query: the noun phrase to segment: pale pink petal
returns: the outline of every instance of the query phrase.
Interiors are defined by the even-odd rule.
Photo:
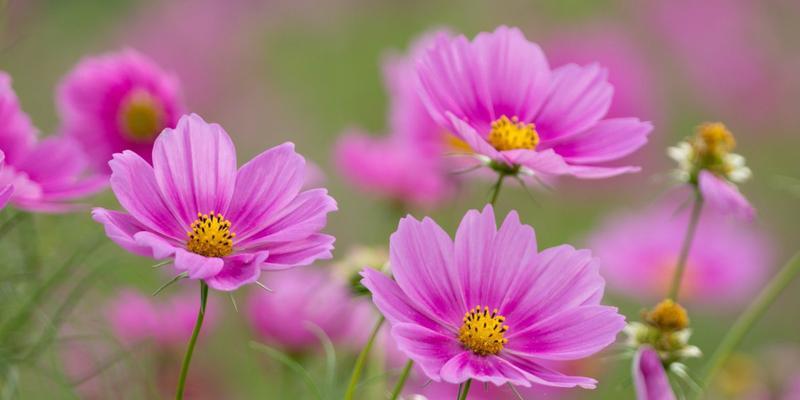
[[[442,333],[455,335],[455,331],[449,331],[445,329],[435,316],[430,315],[431,310],[424,309],[407,297],[394,280],[382,273],[370,268],[366,268],[360,273],[363,277],[362,283],[372,294],[372,301],[393,327],[395,325],[408,323],[416,325]]]
[[[513,385],[529,386],[530,383],[524,372],[499,356],[483,356],[477,355],[469,351],[461,351],[460,353],[446,362],[441,368],[440,374],[443,381],[456,384],[462,383],[469,379],[473,379],[479,382],[488,382],[498,386],[509,383]]]
[[[635,118],[618,118],[603,120],[576,136],[560,143],[555,146],[555,150],[568,162],[582,164],[607,162],[621,158],[634,152],[646,144],[648,135],[653,129],[651,122],[643,122]]]
[[[221,270],[216,274],[205,279],[206,283],[213,289],[223,291],[232,291],[237,289],[246,284],[253,283],[259,278],[261,270],[260,267],[268,257],[268,252],[264,251],[262,252],[241,254],[230,256],[223,258],[224,264]]]
[[[414,323],[399,323],[392,326],[391,334],[400,350],[419,365],[431,379],[438,380],[443,373],[442,369],[447,362],[454,357],[466,353],[454,335],[444,334],[424,327]],[[444,376],[440,378],[447,380]]]
[[[213,277],[220,273],[224,265],[224,260],[221,258],[211,257],[207,257],[190,252],[181,248],[175,250],[175,256],[174,265],[175,269],[181,272],[186,272],[189,279],[208,279]]]
[[[647,347],[643,347],[637,351],[633,363],[633,375],[634,385],[636,390],[637,400],[673,400],[676,398],[670,385],[667,375],[657,352],[651,348]]]
[[[703,170],[698,177],[698,185],[704,200],[709,206],[717,209],[724,213],[729,213],[749,221],[755,217],[755,210],[741,193],[735,185],[724,180],[707,171]]]

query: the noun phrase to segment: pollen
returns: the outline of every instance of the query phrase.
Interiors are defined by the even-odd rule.
[[[508,150],[523,149],[534,150],[538,144],[540,140],[534,124],[520,122],[516,116],[510,119],[504,115],[500,118],[494,121],[491,126],[491,131],[488,137],[489,143],[496,149],[500,151]]]
[[[697,130],[697,137],[703,150],[708,153],[718,156],[723,156],[733,150],[736,146],[736,142],[733,135],[722,122],[709,122],[699,126]]]
[[[209,214],[198,213],[197,218],[191,225],[191,231],[187,233],[189,239],[187,243],[187,249],[192,252],[207,257],[223,257],[233,253],[233,240],[236,235],[230,229],[232,224],[220,214],[211,211]]]
[[[685,329],[689,326],[689,320],[687,312],[682,306],[670,299],[665,299],[649,311],[644,313],[644,319],[647,323],[663,332],[673,332]]]
[[[132,140],[136,141],[147,142],[153,140],[161,131],[165,126],[165,111],[160,101],[149,93],[143,90],[136,90],[127,96],[123,102],[120,108],[118,120],[120,128],[125,135]]]
[[[499,353],[508,341],[504,336],[508,329],[508,325],[504,325],[505,317],[498,315],[497,308],[490,312],[488,307],[483,307],[477,306],[465,314],[458,338],[462,345],[476,354],[481,356],[494,355]]]

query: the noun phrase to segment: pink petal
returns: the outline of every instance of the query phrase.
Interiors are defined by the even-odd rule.
[[[550,147],[554,141],[561,141],[585,130],[592,126],[605,116],[611,104],[613,93],[613,88],[607,80],[607,71],[597,64],[581,67],[574,64],[569,64],[554,70],[549,94],[546,102],[535,119],[536,129],[541,136],[541,146]]]
[[[14,189],[12,185],[7,185],[5,186],[0,188],[0,209],[2,209],[7,203],[13,193]]]
[[[399,349],[421,367],[427,376],[433,380],[446,379],[442,374],[441,378],[439,373],[444,374],[443,368],[449,360],[465,352],[454,335],[444,334],[413,323],[392,324],[391,333]]]
[[[555,176],[564,174],[569,172],[570,168],[561,156],[551,149],[547,149],[542,151],[522,150],[514,150],[504,151],[503,153],[510,161],[513,164],[521,165],[530,169],[535,173],[547,176]]]
[[[152,249],[148,246],[143,246],[137,243],[133,236],[137,233],[147,229],[134,218],[126,213],[108,210],[101,208],[95,208],[92,212],[93,219],[103,225],[107,236],[113,241],[125,249],[137,255],[148,257],[152,257]]]
[[[459,326],[467,308],[462,296],[462,288],[458,286],[457,272],[453,258],[453,243],[449,236],[429,217],[420,222],[411,217],[405,217],[400,222],[398,229],[390,238],[390,262],[395,279],[403,292],[422,308],[439,312],[438,317],[455,327]]]
[[[641,167],[604,167],[594,166],[574,165],[570,165],[568,173],[574,177],[586,179],[596,179],[607,178],[629,173],[635,173],[640,171]]]
[[[237,289],[246,284],[253,283],[259,278],[261,270],[260,267],[268,257],[268,252],[264,251],[262,252],[235,255],[223,258],[224,264],[221,270],[215,275],[205,279],[206,282],[211,288],[222,291],[232,291]]]
[[[269,257],[266,263],[261,267],[265,269],[277,270],[306,265],[310,264],[315,261],[333,258],[332,257],[333,244],[336,239],[332,236],[324,234],[314,234],[304,239],[286,242],[276,244],[266,247],[269,253]]]
[[[565,375],[535,362],[533,359],[516,355],[509,352],[501,353],[501,357],[516,367],[525,374],[525,377],[532,382],[538,384],[555,387],[573,387],[577,386],[586,389],[595,389],[597,381],[594,379],[585,377]]]
[[[647,143],[647,137],[653,128],[651,122],[643,122],[635,118],[615,118],[601,121],[582,133],[555,146],[556,152],[569,162],[581,164],[590,163],[597,163],[615,160],[628,155],[639,149]]]
[[[603,349],[614,342],[618,333],[625,327],[624,317],[618,314],[616,308],[604,306],[583,306],[577,308],[569,309],[538,321],[521,331],[509,330],[505,337],[509,340],[505,350],[521,355],[552,360],[572,360],[587,357]]]
[[[212,211],[225,214],[233,194],[236,177],[236,152],[231,139],[220,125],[207,123],[197,114],[181,117],[175,129],[165,129],[156,139],[153,150],[153,168],[158,185],[169,207],[187,230],[199,213],[207,214]]]
[[[722,179],[707,171],[704,170],[699,173],[698,180],[699,188],[705,201],[711,206],[724,213],[729,213],[737,216],[745,220],[750,220],[754,218],[755,214],[755,210],[741,193],[736,186]]]
[[[209,279],[220,273],[224,265],[223,258],[207,257],[190,252],[179,248],[175,252],[174,266],[176,270],[183,272],[188,272],[188,279]]]
[[[363,277],[362,283],[372,294],[372,301],[380,311],[393,326],[408,323],[421,326],[441,333],[454,334],[454,330],[449,331],[443,328],[443,322],[428,309],[423,308],[417,304],[404,293],[395,281],[382,273],[370,268],[366,268],[360,273]]]
[[[675,400],[675,396],[669,383],[669,381],[659,356],[656,351],[648,347],[643,347],[636,353],[633,363],[633,373],[634,383],[638,400]]]
[[[166,202],[162,196],[154,175],[153,168],[138,155],[130,151],[114,154],[113,160],[109,163],[112,173],[110,180],[112,189],[121,205],[126,210],[143,225],[165,236],[178,240],[186,239],[186,232],[189,228],[188,224],[184,225],[175,218]]]
[[[254,233],[266,226],[262,221],[274,218],[274,214],[279,213],[293,201],[301,189],[304,180],[305,170],[305,160],[294,151],[294,145],[290,143],[285,143],[263,152],[242,166],[236,177],[236,183],[227,217],[235,224],[232,228],[237,234],[239,240],[243,240]]]
[[[445,365],[440,368],[441,379],[446,382],[455,384],[462,383],[469,379],[473,379],[482,382],[490,382],[498,386],[508,383],[528,387],[530,383],[525,373],[511,363],[500,357],[494,356],[480,356],[468,351],[461,351],[459,354],[447,361]]]
[[[237,235],[237,245],[246,248],[254,249],[259,248],[269,248],[271,244],[305,239],[324,228],[327,222],[327,214],[338,209],[335,200],[328,195],[326,189],[312,189],[299,194],[289,205],[281,209],[276,210],[259,222],[260,226],[266,226],[266,228],[254,233],[249,237],[243,238]]]

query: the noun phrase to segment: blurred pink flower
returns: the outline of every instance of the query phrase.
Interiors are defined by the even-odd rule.
[[[353,297],[345,282],[333,276],[332,271],[319,267],[310,266],[287,271],[269,273],[268,278],[275,291],[255,290],[250,294],[246,311],[254,330],[267,341],[293,352],[306,352],[321,348],[320,338],[316,330],[320,329],[332,342],[340,344],[359,344],[362,338],[356,332],[368,331],[370,324],[365,316],[370,312],[367,304]]]
[[[454,182],[448,174],[445,163],[442,157],[447,145],[446,132],[432,120],[416,91],[416,77],[414,61],[432,41],[434,34],[426,34],[412,44],[408,56],[392,54],[383,62],[384,78],[390,95],[389,136],[374,137],[353,129],[340,138],[335,149],[336,164],[341,173],[354,185],[365,191],[400,202],[428,206],[432,206],[447,198],[454,191]]]
[[[606,117],[620,117],[635,115],[651,120],[661,121],[663,114],[658,80],[653,76],[653,68],[643,50],[633,38],[633,32],[620,30],[612,25],[606,26],[593,26],[570,32],[560,32],[546,46],[548,57],[553,65],[560,66],[572,63],[585,64],[596,62],[608,68],[608,82],[614,87],[614,95]]]
[[[231,139],[221,126],[208,123],[195,114],[182,117],[175,129],[167,129],[156,139],[153,150],[153,166],[131,151],[115,154],[111,163],[111,187],[126,212],[112,211],[96,207],[93,212],[94,219],[104,225],[108,236],[119,245],[132,253],[157,259],[171,259],[175,268],[190,279],[203,280],[215,290],[231,291],[257,280],[262,270],[279,270],[309,264],[318,259],[330,258],[334,240],[332,236],[320,233],[327,221],[327,214],[336,209],[336,203],[324,189],[301,190],[307,176],[304,159],[294,151],[294,144],[286,143],[265,151],[237,170],[236,151]]]
[[[0,210],[5,207],[12,194],[14,189],[13,185],[9,184],[0,185]],[[0,150],[0,176],[2,176],[2,173],[5,157],[4,153]]]
[[[52,212],[66,212],[76,208],[70,201],[94,194],[105,188],[108,184],[107,176],[96,175],[84,176],[87,164],[85,157],[79,146],[69,138],[59,136],[38,140],[36,128],[32,124],[28,116],[21,109],[18,99],[11,86],[11,79],[5,72],[0,72],[0,150],[5,154],[5,163],[0,172],[0,187],[3,187],[3,196],[10,196],[9,201],[15,206],[29,211]],[[14,186],[13,194],[6,191],[9,184]]]
[[[718,111],[731,110],[730,117],[746,116],[757,120],[774,115],[774,111],[780,107],[780,93],[783,80],[779,77],[781,61],[773,59],[769,51],[768,33],[763,30],[763,15],[759,7],[761,2],[749,0],[675,0],[638,2],[644,14],[641,19],[676,52],[679,64],[687,73],[694,89],[692,94],[703,100],[705,104]]]
[[[123,51],[85,58],[62,80],[58,88],[57,101],[62,133],[76,140],[90,157],[92,166],[100,172],[109,172],[108,163],[114,153],[131,150],[150,162],[153,143],[156,137],[164,128],[173,128],[184,111],[178,79],[160,69],[152,60],[132,49],[127,49]]]
[[[687,206],[680,210],[675,202],[669,201],[639,213],[623,215],[609,220],[591,235],[590,246],[600,260],[604,276],[612,289],[648,302],[662,298],[667,292],[686,231],[689,211]],[[726,217],[709,206],[702,210],[700,220],[687,262],[682,284],[682,301],[719,307],[732,307],[748,300],[768,276],[772,258],[771,244],[768,237],[750,225]]]
[[[676,398],[670,385],[668,377],[657,352],[651,348],[647,347],[642,347],[635,353],[633,364],[633,379],[636,392],[637,400],[673,400]]]
[[[196,320],[199,306],[199,296],[192,291],[186,291],[171,297],[165,301],[145,295],[133,290],[128,289],[122,291],[116,298],[112,300],[106,310],[107,318],[110,322],[113,333],[122,342],[129,345],[135,344],[145,341],[151,341],[162,347],[184,346],[190,337]],[[206,307],[205,323],[201,335],[207,335],[213,330],[217,318],[216,305],[212,298]]]
[[[482,212],[471,210],[464,217],[453,240],[429,217],[420,222],[409,216],[403,219],[390,240],[390,261],[393,279],[371,268],[364,269],[362,283],[371,291],[373,301],[391,325],[391,334],[401,351],[413,360],[431,380],[460,384],[470,379],[499,386],[508,383],[525,387],[537,384],[549,386],[595,388],[596,380],[585,377],[568,375],[546,366],[547,360],[574,360],[588,357],[611,344],[624,325],[624,319],[614,308],[601,305],[604,283],[589,252],[578,250],[566,245],[538,251],[533,228],[520,223],[517,213],[511,211],[498,230],[492,206],[486,206]]]
[[[552,70],[539,46],[527,40],[519,29],[502,26],[490,33],[481,33],[471,42],[462,35],[452,39],[440,34],[418,63],[417,70],[420,83],[420,94],[434,120],[454,133],[474,151],[482,161],[502,174],[538,174],[548,176],[567,174],[582,178],[604,178],[640,170],[635,167],[611,167],[603,164],[631,154],[645,144],[653,125],[635,118],[605,118],[612,101],[613,87],[607,80],[607,71],[595,63],[582,67],[572,63]]]

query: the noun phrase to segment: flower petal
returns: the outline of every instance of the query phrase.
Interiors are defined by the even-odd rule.
[[[230,138],[223,128],[217,124],[209,124],[196,114],[181,117],[175,129],[165,129],[155,141],[153,151],[153,168],[159,188],[169,207],[187,230],[199,213],[207,214],[212,211],[225,214],[232,197],[236,180],[236,155],[234,146]]]
[[[330,197],[325,189],[313,189],[300,193],[290,204],[263,217],[259,224],[263,229],[242,239],[237,232],[237,245],[248,249],[269,248],[269,244],[301,240],[307,238],[324,228],[327,222],[327,213],[337,210],[337,205],[334,199]]]
[[[421,367],[428,377],[434,380],[446,379],[439,374],[444,374],[443,368],[449,360],[465,352],[454,335],[444,334],[413,323],[402,323],[392,326],[391,333],[399,349]]]
[[[166,201],[161,195],[152,167],[138,155],[130,151],[115,154],[109,163],[112,173],[110,180],[111,187],[122,207],[126,210],[143,225],[159,233],[177,240],[182,240],[186,238],[186,230],[189,226],[183,226],[170,211]]]
[[[453,243],[449,236],[429,217],[420,222],[409,216],[402,219],[397,230],[390,238],[390,261],[392,272],[398,285],[409,298],[422,309],[431,310],[431,313],[455,330],[459,326],[467,309],[462,296],[462,290],[458,285],[457,273],[453,261]]]
[[[643,347],[636,353],[633,363],[633,375],[634,383],[638,400],[675,400],[675,396],[670,385],[668,378],[657,352],[651,348],[647,347]]]
[[[729,213],[737,216],[745,220],[750,220],[754,218],[755,214],[755,210],[741,193],[736,186],[722,179],[707,171],[704,170],[699,173],[698,180],[699,188],[705,201],[711,206],[724,213]]]
[[[152,257],[152,250],[147,246],[143,246],[137,243],[133,236],[137,233],[146,230],[135,218],[126,213],[108,210],[101,208],[95,208],[92,212],[93,219],[104,226],[106,234],[110,239],[125,249],[133,253],[141,256]]]
[[[512,364],[500,357],[494,356],[480,356],[468,351],[462,350],[459,354],[449,360],[441,369],[440,375],[442,380],[449,383],[457,384],[462,383],[469,379],[473,379],[482,382],[490,382],[498,386],[508,383],[527,387],[531,385],[524,372]]]
[[[577,178],[590,179],[598,179],[612,177],[628,173],[634,173],[639,172],[642,168],[629,166],[623,167],[605,167],[595,166],[573,165],[569,165],[569,174]]]
[[[547,149],[542,151],[522,150],[514,150],[504,151],[503,154],[509,159],[512,164],[522,165],[537,174],[549,176],[561,175],[569,172],[570,168],[562,157],[556,153],[553,149]]]
[[[420,310],[418,305],[413,302],[402,290],[397,283],[389,277],[382,273],[370,268],[366,268],[360,273],[363,278],[361,282],[372,293],[372,301],[389,322],[392,326],[408,323],[415,324],[442,333],[454,333],[444,329],[441,323],[436,318],[429,315],[429,310]]]
[[[519,331],[510,330],[506,335],[508,342],[506,349],[517,354],[521,353],[531,357],[553,360],[572,360],[587,357],[601,350],[614,342],[617,335],[625,326],[625,318],[618,313],[616,307],[599,306],[584,306],[567,310],[535,322],[526,329]]]
[[[268,256],[268,252],[263,251],[255,253],[239,254],[223,258],[224,264],[218,274],[205,279],[206,283],[213,289],[224,291],[232,291],[237,289],[244,285],[255,282],[259,278],[261,270],[260,265],[264,263]]]
[[[307,265],[317,260],[330,259],[332,256],[333,244],[336,239],[332,236],[324,234],[314,234],[304,239],[275,244],[267,247],[263,250],[269,250],[269,257],[266,262],[262,267],[263,269],[278,270],[299,266]]]
[[[553,142],[563,140],[583,131],[592,126],[605,116],[611,104],[613,93],[613,87],[607,80],[607,70],[594,63],[583,67],[573,64],[569,64],[553,70],[552,81],[547,100],[535,120],[536,128],[541,137],[541,145],[546,148],[552,146]]]
[[[207,257],[193,253],[178,247],[175,252],[174,268],[179,271],[188,273],[188,278],[193,279],[208,279],[220,273],[224,265],[223,258]]]
[[[507,352],[501,354],[502,358],[509,362],[523,372],[528,380],[534,383],[554,387],[573,387],[577,386],[586,389],[595,389],[597,381],[591,378],[585,377],[565,375],[542,365],[529,358],[520,356]]]
[[[272,218],[274,214],[278,213],[292,202],[298,194],[304,182],[305,172],[305,160],[294,151],[294,143],[285,143],[263,152],[242,166],[236,177],[236,183],[227,217],[231,222],[239,240],[243,240],[267,226],[262,221]]]
[[[564,158],[567,162],[580,164],[597,163],[615,160],[631,154],[647,143],[648,134],[652,131],[653,127],[650,122],[644,122],[634,118],[615,118],[601,121],[578,135],[565,141],[561,142],[554,147],[555,151]]]

